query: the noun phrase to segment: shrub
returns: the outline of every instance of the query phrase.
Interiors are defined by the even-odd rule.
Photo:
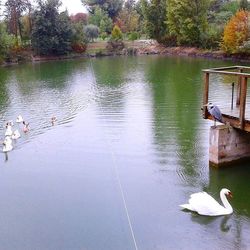
[[[223,29],[219,26],[215,24],[211,24],[208,28],[207,32],[202,34],[201,39],[201,47],[206,49],[217,48],[220,46],[221,38],[221,37],[223,33]]]
[[[128,39],[132,41],[137,40],[139,38],[139,34],[137,32],[133,32],[129,34]]]
[[[90,24],[90,25],[85,26],[84,31],[85,34],[87,39],[88,39],[89,42],[91,39],[92,43],[96,37],[97,38],[99,34],[99,28],[95,25]]]
[[[102,32],[100,36],[102,40],[105,40],[108,36],[109,35],[105,32]]]
[[[240,10],[232,17],[224,28],[223,39],[221,46],[224,51],[228,53],[237,53],[240,46],[242,46],[245,41],[247,41],[248,37],[248,15],[249,13],[243,10]]]
[[[112,31],[111,35],[111,39],[115,41],[117,41],[122,40],[123,36],[122,37],[122,33],[120,29],[117,25],[115,25]]]

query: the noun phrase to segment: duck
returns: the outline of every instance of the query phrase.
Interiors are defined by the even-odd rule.
[[[6,126],[5,136],[11,136],[13,132],[12,131],[12,127],[11,124],[10,126],[8,122]]]
[[[180,205],[181,208],[196,212],[200,215],[211,216],[215,216],[228,215],[233,213],[233,209],[231,205],[229,203],[226,197],[232,197],[232,194],[230,190],[226,188],[222,188],[220,192],[220,196],[223,206],[218,203],[214,198],[205,192],[200,192],[192,194],[191,195],[189,200],[188,202],[190,203]]]
[[[3,143],[3,147],[2,151],[4,152],[8,152],[12,150],[13,149],[12,142],[12,138],[11,140],[10,136],[6,136],[6,137]]]
[[[29,123],[26,123],[24,120],[23,122],[23,126],[24,124],[23,131],[25,133],[26,133],[30,130]]]
[[[20,123],[24,121],[22,116],[20,115],[18,115],[16,121],[18,123]]]
[[[15,140],[21,137],[20,133],[19,132],[17,128],[13,133],[12,132],[11,138]]]
[[[52,116],[51,120],[52,126],[54,125],[57,120],[56,116]]]

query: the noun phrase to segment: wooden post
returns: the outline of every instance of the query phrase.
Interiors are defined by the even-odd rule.
[[[247,79],[249,79],[245,76],[243,78],[242,76],[241,87],[240,106],[240,117],[239,115],[240,123],[240,128],[243,129],[244,129],[245,121],[245,110],[246,102],[247,86]]]
[[[240,105],[240,101],[241,91],[241,85],[242,77],[240,76],[238,76],[237,92],[237,94],[236,105]],[[243,71],[240,67],[239,72],[240,73],[244,72]]]
[[[205,105],[208,103],[209,86],[209,74],[207,71],[204,75],[204,83],[205,81],[203,96],[203,117],[205,119],[207,119],[208,115],[208,111],[206,106],[204,106]]]

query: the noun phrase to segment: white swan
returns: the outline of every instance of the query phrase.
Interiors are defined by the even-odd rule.
[[[15,140],[21,137],[21,136],[18,130],[17,129],[12,133],[11,138]]]
[[[16,121],[18,123],[20,123],[24,121],[22,116],[20,115],[18,115]]]
[[[232,197],[232,193],[228,189],[224,188],[220,191],[220,197],[222,202],[224,206],[221,206],[215,199],[205,192],[203,192],[195,193],[190,196],[189,203],[187,204],[180,205],[182,208],[197,212],[199,215],[214,216],[225,215],[233,213],[233,210],[226,197],[227,196]]]
[[[12,143],[12,139],[8,136],[7,136],[4,141],[3,143],[3,147],[2,151],[5,152],[11,151],[13,148]]]
[[[12,131],[12,126],[11,125],[7,125],[5,133],[5,136],[11,136],[13,132]]]

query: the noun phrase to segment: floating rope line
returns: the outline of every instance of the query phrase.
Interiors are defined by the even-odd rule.
[[[131,221],[125,197],[119,174],[118,171],[117,163],[115,155],[112,147],[110,141],[104,132],[105,140],[110,150],[112,158],[113,166],[114,166],[115,174],[118,184],[122,199],[128,222],[130,230],[134,245],[135,249],[138,250],[138,249],[135,237],[134,232]],[[96,79],[94,73],[92,62],[92,59],[90,59],[91,71],[94,82],[97,84]],[[102,110],[102,106],[100,106],[101,108]],[[103,109],[102,112],[104,113]]]

